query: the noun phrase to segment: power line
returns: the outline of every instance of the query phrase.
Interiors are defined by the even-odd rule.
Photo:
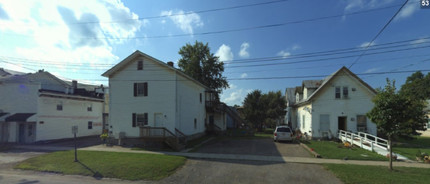
[[[271,57],[250,58],[246,59],[240,59],[229,61],[224,63],[229,65],[234,64],[248,63],[259,62],[276,61],[281,60],[289,60],[303,58],[315,57],[337,55],[349,53],[360,52],[363,47],[353,47],[351,48],[346,48],[338,49],[323,51],[311,52],[299,54],[293,54],[286,58],[281,56]],[[76,68],[80,68],[84,65],[89,65],[93,67],[100,67],[100,69],[107,69],[113,66],[115,64],[89,63],[75,63],[77,62],[70,63],[66,63],[71,61],[48,60],[44,60],[23,58],[4,56],[0,56],[4,60],[14,60],[19,63],[29,64],[37,62],[38,63],[31,66],[51,65],[58,65],[65,66],[63,65],[72,66],[76,66]],[[371,51],[381,50],[400,47],[413,46],[425,44],[430,42],[430,37],[425,37],[421,38],[411,39],[401,41],[389,42],[371,46]],[[412,49],[418,49],[422,47],[416,47]],[[355,55],[347,57],[355,57]],[[401,43],[408,43],[404,44],[399,45]],[[385,45],[391,45],[390,47]],[[327,59],[333,59],[332,57]]]
[[[120,20],[108,21],[103,21],[83,22],[71,23],[74,24],[86,24],[105,23],[112,23],[127,22],[139,20],[147,20],[161,18],[176,16],[187,15],[195,13],[205,13],[212,12],[229,10],[243,8],[258,6],[285,2],[290,0],[274,0],[276,1],[271,1],[259,3],[240,5],[227,7],[221,8],[217,8],[204,10],[192,11],[181,13],[167,15],[153,16],[145,17],[133,19]]]
[[[312,75],[292,76],[280,76],[264,77],[244,78],[230,78],[227,80],[268,80],[285,79],[289,79],[310,78],[324,78],[328,76],[329,76],[333,75],[331,74],[327,75]],[[430,72],[430,69],[419,69],[421,70],[416,70],[396,71],[374,72],[364,73],[355,73],[355,75],[363,76],[368,75],[375,75],[392,74],[411,73],[419,71],[426,72]],[[165,79],[160,79],[142,80],[144,79],[138,80],[132,80],[126,79],[128,80],[111,80],[116,82],[121,81],[128,81],[139,82],[146,81],[163,82],[184,81],[191,81],[189,80],[185,80]],[[108,79],[88,79],[86,80],[95,81],[108,81]]]
[[[400,6],[398,4],[394,5],[383,7],[365,10],[348,13],[339,14],[335,15],[327,16],[301,20],[285,22],[283,23],[271,24],[241,28],[214,31],[195,33],[187,33],[181,34],[165,35],[145,36],[123,37],[80,37],[76,39],[98,39],[115,40],[138,39],[164,38],[183,37],[188,36],[192,36],[201,35],[199,36],[218,34],[234,32],[246,31],[271,28],[280,27],[292,24],[298,24],[302,23],[313,22],[321,20],[337,18],[342,17],[348,15],[355,15],[373,12],[392,8]],[[16,35],[28,37],[35,37],[37,36],[24,35],[14,34]]]
[[[223,68],[234,68],[255,67],[266,66],[283,65],[287,65],[301,63],[320,62],[320,61],[335,60],[349,58],[358,56],[360,55],[356,54],[354,55],[340,56],[324,58],[314,59],[303,60],[287,62],[277,63],[273,63],[253,64],[249,65],[231,66],[226,66]],[[389,50],[377,52],[367,53],[363,55],[373,55],[389,53],[405,51],[413,50],[418,49],[429,48],[430,46],[430,45],[426,45],[426,46],[407,48],[393,50]],[[101,70],[105,70],[108,68],[93,69],[95,68],[76,68],[74,69],[87,70],[96,70],[94,71]],[[27,62],[26,65],[39,66],[41,65],[39,64],[32,64]],[[160,69],[153,69],[149,68],[148,71],[160,71]],[[286,61],[289,58],[285,58]],[[69,69],[72,67],[68,67]]]
[[[406,0],[403,4],[397,11],[383,27],[376,35],[366,47],[362,54],[358,57],[356,59],[348,68],[350,69],[354,64],[358,62],[364,53],[366,53],[367,49],[377,38],[385,29],[392,21],[402,9],[408,2],[410,0]]]

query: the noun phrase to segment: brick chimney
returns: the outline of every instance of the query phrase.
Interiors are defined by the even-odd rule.
[[[171,61],[167,62],[167,63],[169,66],[174,67],[174,63]]]

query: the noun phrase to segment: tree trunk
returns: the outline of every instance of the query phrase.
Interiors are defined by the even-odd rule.
[[[389,167],[391,172],[393,170],[392,161],[393,154],[392,151],[392,136],[390,135],[388,136],[389,150]]]

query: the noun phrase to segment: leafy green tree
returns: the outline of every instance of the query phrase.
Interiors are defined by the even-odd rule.
[[[393,137],[398,136],[405,136],[410,137],[415,134],[417,134],[416,130],[424,130],[424,126],[427,121],[427,117],[425,116],[424,107],[425,107],[424,103],[420,100],[409,98],[396,92],[395,83],[393,80],[392,84],[388,78],[387,83],[384,89],[377,89],[378,93],[372,100],[374,103],[374,108],[366,115],[377,125],[379,132],[385,134],[388,138],[388,142],[390,150],[390,155],[392,155],[392,141]],[[389,167],[392,171],[392,157],[390,157]]]
[[[244,117],[244,119],[251,123],[254,127],[258,128],[259,132],[263,131],[263,126],[266,122],[266,125],[273,125],[275,121],[281,116],[285,114],[285,99],[282,95],[280,91],[276,92],[269,92],[266,94],[262,94],[260,90],[254,90],[245,97],[243,105],[243,109],[242,113]]]
[[[407,78],[407,79],[404,85],[403,84],[400,90],[400,94],[403,95],[407,96],[410,98],[419,99],[423,100],[430,99],[430,73],[428,73],[425,77],[424,74],[419,71],[417,71]]]
[[[204,44],[201,42],[196,41],[194,45],[188,43],[184,46],[180,48],[179,53],[182,57],[178,63],[179,68],[185,73],[211,89],[220,92],[229,86],[226,78],[222,74],[224,71],[224,64],[221,60],[220,62],[218,57],[214,56],[214,54],[210,52],[210,47],[209,49],[208,43]]]

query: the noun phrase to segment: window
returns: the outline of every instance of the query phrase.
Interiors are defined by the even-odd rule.
[[[320,117],[320,131],[324,132],[325,131],[329,131],[330,127],[330,116],[327,114],[321,114]]]
[[[58,111],[62,111],[63,110],[63,106],[62,102],[61,102],[57,104],[56,108]]]
[[[305,126],[305,115],[302,115],[302,127],[304,130]]]
[[[137,64],[137,70],[143,70],[143,61],[138,61]]]
[[[343,98],[348,98],[348,87],[343,87]]]
[[[148,124],[148,113],[139,114],[133,113],[132,118],[133,120],[132,127],[141,126],[149,125]]]
[[[134,83],[134,96],[148,96],[148,83],[146,82],[144,83]]]
[[[88,123],[88,129],[92,129],[93,125],[93,123],[94,122],[90,121]]]
[[[200,103],[202,103],[202,93],[200,93]]]
[[[32,136],[33,134],[33,125],[29,124],[31,125],[28,125],[28,136]]]
[[[197,119],[195,117],[194,122],[194,128],[197,129]]]
[[[87,111],[92,111],[92,104],[91,104],[87,106]]]
[[[341,97],[340,87],[335,87],[335,97],[336,99],[340,99]]]
[[[365,115],[357,115],[357,131],[360,132],[366,132],[367,130],[367,119]]]

